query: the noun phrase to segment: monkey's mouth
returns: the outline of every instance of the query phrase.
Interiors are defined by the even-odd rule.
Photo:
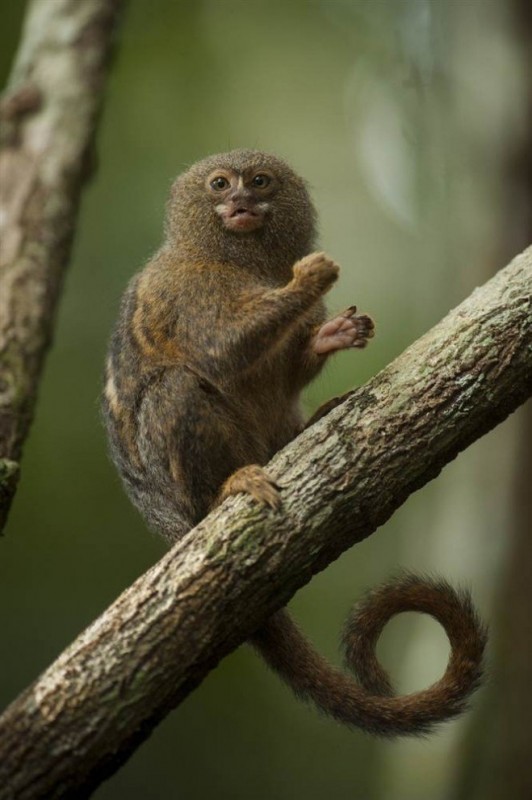
[[[253,210],[246,208],[238,208],[230,215],[229,219],[231,222],[231,227],[235,229],[244,230],[254,229],[257,225],[257,223],[261,224],[261,218],[259,214]]]
[[[259,208],[242,205],[228,207],[225,206],[219,210],[224,226],[229,230],[237,232],[246,232],[255,230],[261,227],[264,221],[264,212]]]

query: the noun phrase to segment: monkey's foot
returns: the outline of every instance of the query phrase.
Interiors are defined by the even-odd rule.
[[[339,315],[323,324],[312,340],[312,349],[314,353],[321,355],[348,348],[364,348],[367,344],[369,339],[373,337],[375,332],[375,326],[373,321],[369,316],[364,314],[358,315],[356,306],[351,306]]]
[[[275,510],[279,509],[282,502],[278,486],[267,474],[262,467],[255,465],[246,465],[234,473],[226,480],[221,489],[216,503],[220,503],[228,497],[235,494],[244,493],[250,494],[254,499],[266,505]]]

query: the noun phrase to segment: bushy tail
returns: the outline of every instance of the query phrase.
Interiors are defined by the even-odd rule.
[[[487,633],[474,608],[469,593],[455,591],[447,582],[408,574],[404,574],[371,591],[355,608],[348,621],[343,639],[347,665],[356,675],[358,683],[349,675],[335,668],[318,654],[285,610],[275,613],[251,640],[267,662],[301,699],[313,701],[319,709],[341,722],[381,736],[420,735],[428,733],[434,724],[453,718],[465,709],[470,696],[480,683]],[[442,678],[425,690],[402,696],[395,696],[388,676],[377,661],[375,647],[382,630],[392,616],[407,611],[416,611],[432,615],[445,629],[451,645],[451,652],[446,671]]]

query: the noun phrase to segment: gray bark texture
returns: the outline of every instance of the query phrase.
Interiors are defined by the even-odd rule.
[[[120,766],[160,720],[194,688],[221,658],[250,636],[270,614],[285,604],[296,590],[350,546],[364,539],[385,522],[410,494],[431,479],[465,447],[500,422],[532,393],[532,251],[530,247],[374,378],[302,434],[274,458],[266,468],[282,488],[283,506],[277,513],[243,496],[229,498],[139,579],[54,662],[0,717],[0,798],[83,798]]]
[[[51,339],[55,312],[68,259],[82,186],[90,173],[94,137],[118,16],[124,0],[33,0],[29,5],[21,42],[7,90],[0,101],[0,517],[0,531],[5,523],[18,480],[22,446],[32,419],[44,356]]]

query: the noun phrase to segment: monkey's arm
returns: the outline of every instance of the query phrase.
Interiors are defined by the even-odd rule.
[[[337,265],[322,253],[314,253],[294,264],[292,281],[280,288],[249,292],[242,296],[229,317],[219,321],[214,331],[206,331],[205,335],[209,338],[208,347],[202,346],[195,349],[196,362],[209,374],[226,376],[228,364],[232,371],[242,372],[260,366],[262,362],[278,352],[289,336],[300,326],[302,320],[336,280],[339,272]]]
[[[294,366],[293,383],[304,386],[321,370],[328,356],[342,349],[354,348],[363,349],[374,335],[375,327],[373,320],[366,314],[357,314],[357,306],[351,306],[328,321],[323,322],[324,306],[313,294],[314,288],[310,283],[306,271],[308,259],[317,259],[323,254],[312,254],[294,267],[294,278],[286,287],[261,294],[258,298],[243,306],[244,319],[240,319],[237,326],[245,340],[240,343],[246,346],[251,354],[259,348],[259,355],[266,354],[291,336],[294,341],[287,347],[292,356],[290,360]],[[247,329],[246,322],[251,318],[251,326]],[[301,285],[302,274],[306,283]],[[310,301],[311,307],[307,309]]]

